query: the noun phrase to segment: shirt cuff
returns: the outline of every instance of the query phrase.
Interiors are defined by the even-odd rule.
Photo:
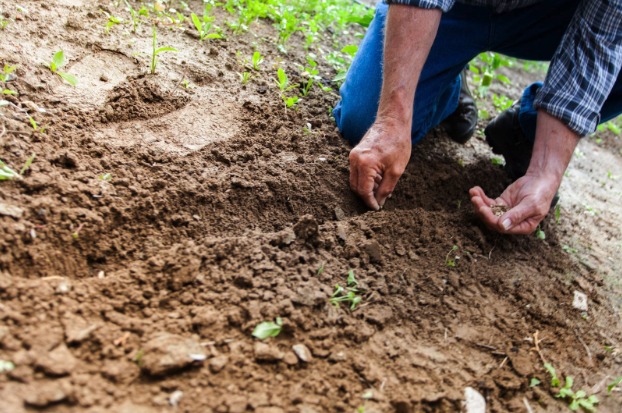
[[[537,109],[542,109],[552,116],[558,119],[573,131],[582,137],[586,136],[594,132],[600,121],[600,113],[591,108],[584,102],[574,96],[558,91],[553,90],[545,85],[537,92],[533,107]]]
[[[456,0],[382,0],[387,4],[399,4],[408,5],[421,8],[428,9],[439,9],[445,12],[449,11],[453,6]]]

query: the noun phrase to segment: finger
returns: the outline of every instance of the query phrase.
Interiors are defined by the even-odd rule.
[[[478,187],[471,188],[469,192],[470,195],[472,199],[472,201],[474,197],[478,197],[489,207],[496,204],[498,202],[495,200],[490,199],[492,198],[487,197],[485,193],[481,187],[477,186]]]
[[[504,214],[499,220],[499,227],[502,232],[513,234],[522,234],[526,235],[534,231],[537,224],[544,216],[537,203],[528,198],[522,200],[519,204]]]
[[[373,192],[376,193],[379,187],[379,184],[376,182],[374,182],[374,185]]]
[[[383,206],[386,201],[387,197],[389,197],[393,191],[398,181],[402,174],[398,171],[393,170],[389,170],[385,172],[381,182],[378,188],[375,192],[375,197],[379,205]]]
[[[374,169],[360,165],[358,172],[357,194],[362,198],[366,205],[375,210],[379,210],[379,205],[374,195],[374,189],[375,179],[378,174]]]
[[[477,214],[485,225],[490,229],[498,231],[498,222],[499,218],[493,213],[490,207],[486,205],[482,205],[480,208],[476,209]]]

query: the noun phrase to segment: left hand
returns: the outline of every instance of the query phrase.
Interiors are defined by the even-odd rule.
[[[502,233],[527,235],[535,231],[538,225],[549,211],[552,200],[559,188],[560,180],[553,176],[531,175],[529,173],[513,183],[495,200],[487,197],[482,188],[476,186],[470,190],[471,201],[474,206],[479,217],[489,229]],[[501,204],[512,208],[500,217],[495,216],[490,207],[497,204]]]

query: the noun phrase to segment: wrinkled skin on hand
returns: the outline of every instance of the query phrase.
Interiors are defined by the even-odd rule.
[[[379,120],[375,122],[360,142],[350,153],[350,187],[372,209],[379,210],[393,191],[399,179],[403,173],[409,161],[412,148],[410,137],[410,126],[388,121]]]

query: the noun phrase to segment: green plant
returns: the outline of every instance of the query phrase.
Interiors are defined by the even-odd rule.
[[[541,229],[540,225],[539,225],[535,232],[535,234],[536,238],[541,240],[545,240],[546,238],[545,232]]]
[[[317,272],[317,276],[319,276],[323,273],[325,265],[325,263],[323,262]]]
[[[596,396],[592,395],[586,398],[587,395],[585,391],[580,390],[575,393],[571,389],[573,385],[573,379],[569,375],[566,379],[566,383],[564,387],[560,389],[560,393],[554,397],[559,398],[570,398],[571,401],[569,406],[570,410],[574,411],[581,407],[586,410],[591,412],[595,411],[595,404],[599,402],[598,398]]]
[[[163,47],[156,49],[156,26],[154,23],[153,28],[153,42],[152,57],[150,66],[150,70],[151,74],[155,74],[156,69],[158,60],[157,59],[158,54],[164,51],[172,51],[177,52],[179,51],[171,47]],[[145,54],[147,53],[139,52],[133,55]]]
[[[288,108],[289,108],[296,104],[299,100],[299,98],[297,97],[292,97],[288,98],[284,95],[281,95],[281,96],[285,103],[287,109]]]
[[[252,59],[253,66],[253,70],[254,69],[258,71],[260,70],[259,65],[264,61],[264,57],[262,56],[261,55],[259,51],[254,52]]]
[[[138,366],[142,366],[143,360],[142,362],[142,357],[144,353],[144,351],[143,349],[139,349],[137,353],[133,356],[131,360],[137,364]]]
[[[63,51],[57,51],[53,57],[52,62],[43,64],[50,69],[52,73],[55,73],[72,85],[74,86],[78,84],[78,80],[75,76],[68,73],[64,73],[57,70],[62,67],[63,67],[65,63]]]
[[[0,359],[0,372],[7,372],[13,370],[15,367],[14,363],[12,363],[12,362]]]
[[[551,376],[551,387],[558,387],[560,386],[560,382],[557,376],[556,377],[556,372],[552,365],[549,363],[544,363],[544,366]]]
[[[295,85],[289,86],[289,80],[286,74],[282,68],[279,68],[277,72],[278,78],[278,80],[274,79],[275,82],[279,88],[281,92],[284,92],[288,90],[299,86]]]
[[[20,171],[20,175],[22,175],[23,176],[30,166],[35,159],[36,158],[36,154],[32,153],[34,154],[29,158],[28,159]]]
[[[20,178],[19,174],[7,166],[1,161],[0,162],[0,180],[7,180],[16,178]]]
[[[528,387],[533,387],[537,386],[541,383],[540,380],[534,377],[535,378],[532,378],[530,382],[530,386]]]
[[[493,165],[500,166],[504,166],[505,164],[505,160],[502,158],[492,157],[491,160],[493,164]]]
[[[200,37],[200,41],[210,38],[221,38],[221,35],[215,33],[209,34],[209,31],[211,28],[214,17],[209,17],[209,14],[206,13],[203,17],[203,21],[200,20],[196,14],[192,13],[191,18],[193,23],[199,32]]]
[[[330,300],[330,301],[337,309],[339,306],[339,302],[349,301],[351,304],[349,309],[354,310],[357,304],[358,304],[362,301],[362,297],[356,295],[357,292],[359,292],[357,288],[358,282],[355,277],[353,270],[348,271],[347,283],[347,287],[345,288],[336,283],[335,287],[335,291]]]
[[[611,180],[617,180],[618,178],[618,176],[614,176],[609,170],[607,173],[607,177]]]
[[[245,72],[237,74],[240,76],[242,83],[242,84],[246,84],[252,77],[256,77],[257,76],[252,76],[250,72]]]
[[[256,327],[251,335],[262,340],[269,337],[276,337],[281,332],[282,326],[282,320],[279,316],[275,319],[276,323],[269,321],[263,322],[256,326]]]
[[[302,94],[303,96],[307,96],[313,84],[313,80],[314,79],[310,78],[305,86],[303,83]]]
[[[449,256],[452,252],[457,250],[458,248],[458,246],[454,245],[451,250],[447,253],[445,262],[446,266],[455,267],[456,265],[455,261],[450,259],[449,260]],[[458,258],[457,256],[456,259]]]
[[[614,382],[610,384],[607,388],[608,393],[612,393],[611,392],[615,386],[621,382],[622,382],[622,376],[619,376]]]
[[[107,174],[100,175],[100,177],[98,177],[102,180],[108,180],[108,181],[112,180],[112,177],[110,173],[105,173]]]
[[[494,78],[510,84],[512,83],[505,75],[496,75],[494,72],[502,66],[512,66],[512,61],[505,57],[497,53],[491,52],[487,52],[485,53],[481,53],[476,60],[477,61],[481,62],[481,68],[479,69],[471,63],[469,69],[476,74],[472,77],[475,82],[479,82],[478,93],[482,97],[486,95]]]
[[[461,207],[461,200],[457,200],[457,208],[460,209]]]
[[[127,23],[117,18],[103,10],[100,9],[100,13],[101,11],[108,19],[108,21],[105,26],[105,34],[108,34],[111,27],[112,27],[116,24],[122,24]]]
[[[495,94],[493,94],[493,104],[498,111],[500,112],[507,109],[512,106],[513,102],[513,101],[505,96],[502,95],[498,96]]]
[[[18,94],[15,92],[5,88],[4,84],[9,81],[10,76],[8,75],[11,73],[17,68],[17,65],[12,66],[8,66],[8,65],[9,64],[5,63],[4,69],[2,74],[0,74],[0,80],[2,83],[2,88],[0,88],[1,89],[3,94]]]
[[[7,25],[9,24],[10,20],[4,20],[4,16],[3,16],[0,8],[0,30],[4,30]]]
[[[353,285],[357,285],[359,284],[355,277],[353,269],[348,272],[347,284],[348,286]]]
[[[555,212],[556,222],[558,225],[560,222],[560,204],[558,203],[555,208]]]
[[[577,249],[572,248],[567,245],[563,245],[562,250],[569,253],[576,253],[577,251]]]
[[[134,9],[128,1],[129,0],[124,0],[124,1],[128,8],[131,16],[132,29],[131,32],[134,33],[136,32],[137,25],[142,21],[136,17],[136,12]]]

